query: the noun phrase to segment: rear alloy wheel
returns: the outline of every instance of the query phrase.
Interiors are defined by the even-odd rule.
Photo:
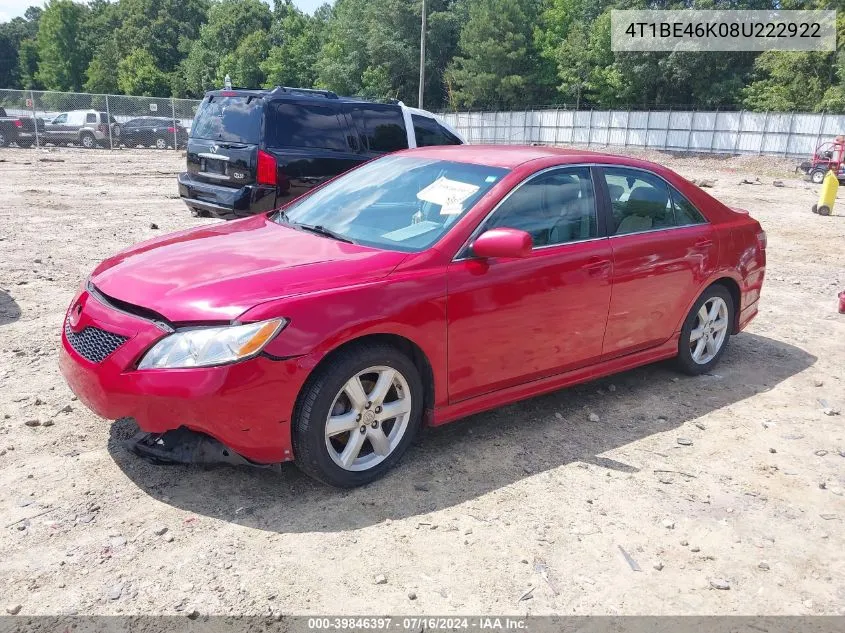
[[[814,170],[811,174],[811,181],[816,184],[821,184],[825,178],[826,172],[823,170]]]
[[[167,149],[167,143],[166,139],[162,138],[157,138],[155,141],[155,148],[161,150]]]
[[[80,140],[83,147],[87,149],[91,149],[95,148],[97,144],[96,139],[92,134],[88,133],[83,134]]]
[[[5,134],[1,130],[0,133],[0,147],[6,147],[8,144],[8,140]]]
[[[713,285],[704,292],[693,307],[685,322],[680,335],[678,361],[682,369],[688,374],[695,375],[706,373],[716,364],[724,352],[731,332],[734,315],[733,299],[727,289],[720,285]]]
[[[422,387],[418,371],[410,359],[394,347],[380,344],[353,347],[342,351],[312,377],[304,389],[296,409],[293,430],[293,445],[296,462],[303,471],[324,483],[343,488],[363,485],[380,477],[399,460],[415,436],[422,420]]]

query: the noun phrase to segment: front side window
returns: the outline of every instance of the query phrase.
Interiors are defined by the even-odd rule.
[[[458,145],[462,142],[453,134],[440,125],[434,118],[412,114],[412,120],[417,146],[421,147],[443,145]]]
[[[348,150],[345,128],[341,123],[334,108],[325,105],[292,103],[281,101],[272,103],[267,132],[267,145],[273,147],[288,147],[315,148],[335,150]]]
[[[400,107],[376,104],[355,104],[350,107],[351,118],[363,141],[363,145],[372,152],[388,153],[408,148],[407,135],[403,116]]]
[[[68,113],[64,113],[59,115],[52,121],[52,124],[56,124],[57,125],[66,123],[68,118]]]
[[[304,230],[317,229],[355,243],[391,250],[414,252],[423,250],[436,242],[488,192],[509,171],[499,168],[434,159],[403,156],[388,156],[370,162],[339,177],[325,186],[294,201],[274,216],[277,222]]]
[[[513,228],[528,232],[531,236],[535,247],[546,246],[595,238],[597,234],[596,205],[589,168],[584,167],[558,169],[540,174],[518,187],[499,207],[485,224],[482,230],[497,228]]]

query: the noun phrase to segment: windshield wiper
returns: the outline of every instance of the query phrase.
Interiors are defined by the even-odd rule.
[[[356,244],[357,243],[353,240],[327,228],[322,225],[311,225],[299,223],[291,223],[295,226],[299,228],[313,233],[332,238],[336,240],[352,244]],[[283,217],[287,220],[286,216]]]

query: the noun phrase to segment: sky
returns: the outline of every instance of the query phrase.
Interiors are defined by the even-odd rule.
[[[0,22],[5,22],[10,20],[15,17],[22,16],[27,8],[32,5],[38,5],[43,6],[43,0],[0,0]],[[294,0],[294,4],[304,11],[310,14],[312,13],[327,0]]]

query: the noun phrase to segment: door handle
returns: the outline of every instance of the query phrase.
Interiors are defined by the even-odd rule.
[[[586,264],[583,265],[582,268],[591,272],[595,271],[599,271],[604,269],[610,265],[610,260],[596,257],[591,257]]]
[[[701,239],[695,242],[695,246],[703,248],[712,246],[713,244],[713,240],[704,238],[706,239]]]

